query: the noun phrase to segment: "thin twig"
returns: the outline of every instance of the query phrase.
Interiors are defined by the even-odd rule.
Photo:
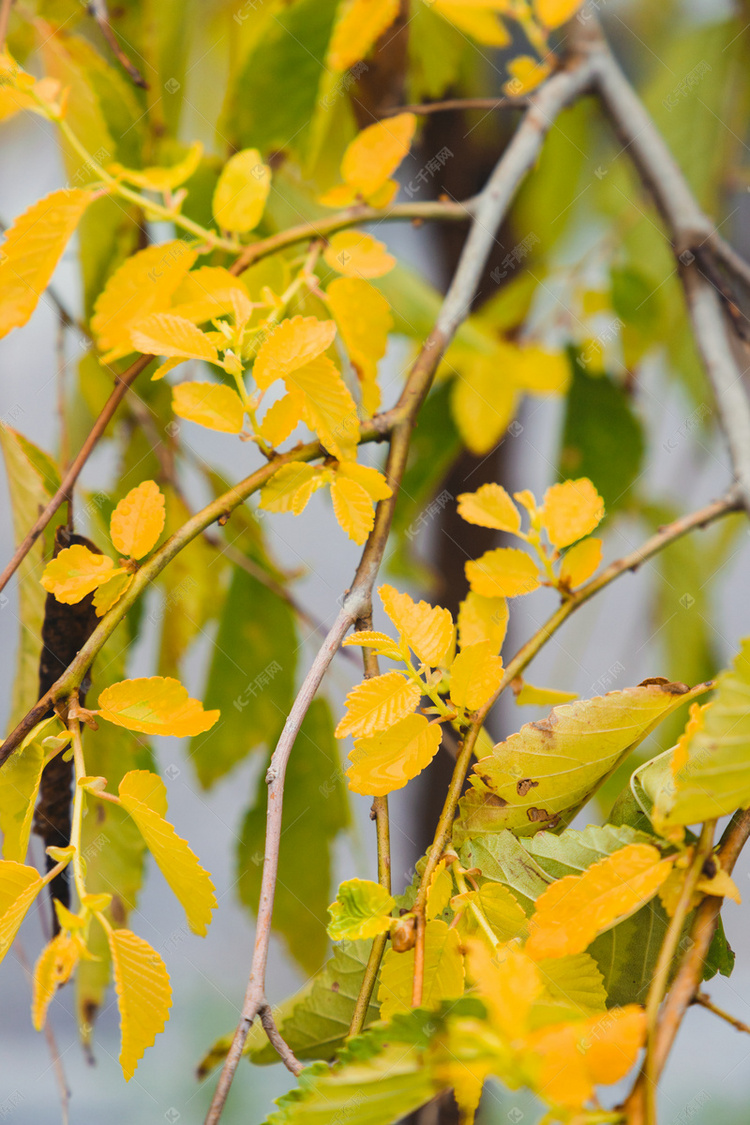
[[[416,115],[427,115],[444,112],[473,110],[516,109],[528,108],[530,103],[528,97],[523,96],[518,98],[510,97],[458,98],[432,102],[390,107],[382,111],[379,118],[384,119],[404,113],[412,113]]]
[[[0,576],[0,590],[3,589],[62,503],[67,499],[84,466],[128,390],[137,377],[154,357],[149,354],[140,357],[121,375],[117,376],[115,386],[79,452],[70,465],[59,487],[19,546]]]
[[[87,10],[98,25],[114,54],[122,66],[130,76],[134,84],[144,89],[148,89],[148,83],[135,65],[122,48],[112,28],[105,0],[92,0],[87,6]]]
[[[575,611],[622,574],[633,571],[671,543],[696,529],[701,528],[741,507],[740,491],[735,486],[722,498],[661,528],[635,551],[613,562],[598,575],[568,597],[541,627],[520,649],[507,666],[497,692],[479,712],[470,726],[455,765],[450,785],[423,872],[414,907],[417,925],[417,949],[424,947],[424,917],[427,893],[433,873],[450,837],[458,803],[469,768],[475,743],[487,715],[496,701],[517,676],[521,674],[550,638]],[[419,995],[420,987],[415,980],[414,995]]]
[[[5,44],[10,16],[11,9],[15,0],[3,0],[0,4],[0,52],[5,51]]]
[[[304,1064],[299,1061],[281,1036],[274,1020],[270,1006],[266,1004],[258,1013],[263,1027],[270,1042],[279,1055],[284,1064],[290,1072],[296,1076],[304,1069]]]
[[[334,625],[311,668],[294,703],[271,761],[268,774],[269,787],[266,844],[254,953],[242,1014],[206,1119],[206,1125],[216,1125],[222,1113],[250,1026],[265,1001],[265,978],[279,850],[284,777],[297,732],[337,647],[349,627],[371,615],[372,593],[388,539],[398,490],[406,467],[412,429],[443,354],[460,323],[468,316],[499,226],[523,178],[535,162],[546,135],[560,111],[585,90],[591,78],[584,62],[556,74],[531,100],[531,106],[473,208],[473,221],[458,264],[434,327],[412,367],[398,405],[403,414],[392,431],[385,473],[393,490],[392,496],[378,504],[374,523],[353,582]]]
[[[698,992],[693,999],[692,1003],[700,1006],[711,1012],[729,1024],[737,1030],[745,1033],[750,1034],[750,1026],[732,1015],[716,1005],[706,993]]]

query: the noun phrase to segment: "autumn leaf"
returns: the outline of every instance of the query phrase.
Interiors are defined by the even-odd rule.
[[[417,122],[415,115],[407,112],[392,116],[367,127],[358,134],[346,149],[341,166],[342,178],[366,198],[372,195],[391,175],[409,152]]]
[[[444,1000],[455,999],[463,995],[464,981],[464,962],[460,947],[460,937],[455,929],[450,929],[445,922],[435,919],[426,924],[422,1008],[432,1010],[438,1009]],[[415,953],[413,948],[403,953],[398,953],[391,949],[386,952],[382,962],[378,992],[381,1019],[389,1020],[398,1012],[409,1012],[412,1007],[412,993]]]
[[[391,913],[395,906],[395,900],[383,886],[368,880],[353,879],[343,882],[339,887],[337,897],[328,909],[331,920],[327,928],[328,935],[335,941],[371,938],[388,930],[391,922]]]
[[[266,412],[260,424],[258,431],[260,437],[270,445],[275,448],[290,435],[302,419],[304,396],[300,393],[287,393],[273,403]]]
[[[334,27],[328,54],[328,64],[334,71],[345,71],[364,58],[380,36],[396,19],[399,9],[398,0],[352,0],[344,8],[341,16]]]
[[[351,764],[347,774],[349,787],[352,791],[369,796],[382,796],[401,788],[426,768],[435,756],[441,743],[442,733],[439,725],[429,722],[425,716],[417,714],[408,714],[379,733],[365,737],[355,738],[354,748],[350,755]]]
[[[500,597],[485,597],[470,590],[465,599],[461,602],[457,623],[459,643],[462,648],[485,641],[489,642],[491,650],[495,656],[500,653],[506,634],[509,614],[506,598]]]
[[[529,1028],[530,1017],[534,1004],[543,991],[543,982],[539,966],[523,951],[510,946],[501,946],[495,950],[490,950],[489,945],[474,938],[466,941],[467,974],[473,986],[472,990],[486,1006],[491,1023],[502,1035],[514,1040]]]
[[[534,13],[539,21],[550,29],[554,29],[571,19],[582,5],[583,0],[533,0]]]
[[[503,84],[503,90],[506,95],[514,97],[522,97],[536,88],[548,77],[552,69],[549,63],[537,59],[529,55],[520,55],[508,61],[507,68],[511,78]]]
[[[145,770],[137,770],[126,773],[119,785],[119,800],[137,825],[148,847],[175,895],[184,907],[191,930],[204,937],[217,903],[211,877],[201,865],[185,840],[179,837],[170,823],[164,819],[167,809],[166,787],[160,776]]]
[[[520,532],[521,523],[520,513],[507,491],[501,486],[495,483],[483,484],[475,493],[463,493],[458,496],[458,513],[467,522],[481,526],[514,533]]]
[[[487,937],[484,931],[479,925],[474,910],[479,911],[496,937],[497,942],[507,942],[526,935],[527,927],[527,915],[510,890],[501,883],[486,881],[476,890],[467,891],[453,897],[451,901],[452,908],[456,913],[463,912],[459,927],[463,937]]]
[[[377,380],[378,361],[385,355],[389,333],[393,326],[393,319],[388,301],[382,294],[365,280],[357,277],[341,277],[333,280],[327,288],[326,298],[335,319],[350,360],[360,382],[363,407],[368,414],[374,414],[380,406],[381,396]]]
[[[347,712],[336,728],[336,738],[344,738],[348,733],[356,737],[365,737],[388,728],[414,711],[421,697],[421,689],[417,683],[394,671],[365,680],[350,691],[346,699]]]
[[[486,552],[478,559],[465,563],[465,571],[472,591],[484,597],[512,597],[527,594],[537,589],[541,581],[536,565],[531,555],[517,548],[497,548]]]
[[[172,387],[172,408],[179,417],[210,429],[239,435],[244,425],[244,406],[237,392],[226,385],[204,382],[184,382]]]
[[[320,355],[283,376],[288,391],[297,396],[303,421],[316,435],[327,450],[342,460],[355,458],[360,429],[356,405],[337,368],[328,356]]]
[[[386,634],[370,630],[364,630],[353,633],[342,642],[343,646],[359,645],[371,648],[379,655],[395,660],[401,661],[403,657],[398,645],[393,639]]]
[[[203,144],[199,141],[195,141],[189,147],[185,155],[180,161],[168,166],[155,165],[138,170],[128,168],[117,162],[109,164],[106,168],[110,174],[131,184],[152,191],[165,192],[174,190],[190,178],[198,168],[203,154]]]
[[[96,301],[90,325],[106,363],[133,352],[134,348],[130,331],[154,313],[168,312],[172,295],[196,260],[197,252],[180,239],[167,243],[151,246],[128,257],[110,277]]]
[[[336,233],[331,237],[323,255],[325,262],[333,269],[346,276],[364,278],[378,278],[389,272],[396,265],[396,259],[386,251],[385,244],[375,239],[370,235],[354,230],[346,230]]]
[[[479,456],[486,454],[498,443],[517,411],[519,396],[517,385],[509,378],[498,378],[498,371],[507,371],[514,358],[513,350],[502,345],[496,352],[489,355],[472,352],[462,358],[456,365],[458,373],[452,384],[451,395],[451,408],[458,429],[464,442],[469,450]]]
[[[452,617],[449,610],[437,606],[433,607],[423,600],[416,604],[407,593],[400,592],[390,585],[381,585],[378,590],[384,609],[407,645],[416,655],[421,663],[433,667],[441,666],[447,658],[453,644],[454,628]]]
[[[322,321],[314,317],[295,316],[284,320],[267,336],[258,351],[253,367],[253,377],[259,389],[265,390],[275,381],[286,376],[320,356],[332,343],[336,333],[336,326],[333,320]]]
[[[93,603],[96,614],[100,617],[107,613],[120,599],[131,585],[135,576],[123,570],[114,572],[114,576],[98,587],[94,593]]]
[[[515,681],[513,685],[516,704],[520,706],[532,705],[537,706],[555,706],[577,699],[577,693],[553,689],[541,688],[529,683],[524,680],[516,691]]]
[[[43,949],[35,966],[33,980],[32,1021],[34,1028],[38,1031],[44,1027],[49,1006],[53,999],[57,990],[70,979],[82,954],[85,950],[85,945],[80,935],[60,932]]]
[[[55,727],[60,730],[58,716],[52,716],[35,725],[4,765],[0,774],[0,829],[3,837],[2,844],[3,858],[23,864],[26,857],[36,802],[46,755],[44,740],[51,735]]]
[[[476,644],[465,647],[456,657],[450,669],[450,698],[457,707],[473,712],[486,705],[501,685],[503,675],[503,666],[501,658],[492,652],[492,644],[488,641],[482,641]]]
[[[529,920],[529,938],[525,947],[527,954],[535,959],[559,957],[584,951],[599,933],[604,932],[633,913],[652,897],[667,878],[675,861],[675,856],[662,859],[657,849],[648,844],[631,844],[594,864],[579,876],[571,875],[555,881],[536,901],[535,912]]]
[[[66,246],[94,195],[91,191],[76,189],[61,189],[37,201],[15,220],[8,229],[0,251],[0,291],[2,295],[0,306],[0,339],[14,329],[27,323],[49,283]]]
[[[237,302],[249,302],[249,295],[242,278],[236,277],[223,267],[209,266],[202,266],[187,273],[173,293],[170,315],[188,320],[194,324],[199,324],[234,312]]]
[[[460,0],[433,0],[433,9],[448,22],[458,28],[462,34],[470,36],[478,42],[486,46],[498,48],[506,47],[510,42],[510,35],[494,9],[495,3],[489,9],[479,0],[475,3],[465,3]],[[505,5],[499,4],[499,11],[505,10]]]
[[[180,737],[197,735],[209,729],[216,723],[220,714],[218,710],[204,711],[202,703],[189,697],[187,690],[178,680],[170,677],[155,676],[121,681],[106,688],[100,693],[98,715],[110,722],[130,730],[150,734],[169,735]]]
[[[603,503],[594,486],[587,477],[577,480],[570,480],[551,486],[545,493],[543,506],[541,510],[541,522],[552,544],[557,548],[563,548],[590,534],[601,521],[604,515]]]
[[[122,567],[115,569],[113,560],[107,556],[93,552],[81,544],[75,544],[60,551],[57,556],[46,565],[40,581],[46,592],[54,594],[57,600],[65,604],[76,604],[98,587],[109,581],[114,575],[123,573]]]
[[[335,471],[338,476],[358,483],[367,493],[373,503],[389,498],[392,494],[392,490],[385,477],[380,471],[372,467],[360,464],[355,461],[348,461],[339,462]]]
[[[134,350],[144,353],[168,357],[191,358],[203,360],[217,364],[219,360],[218,351],[206,335],[189,320],[173,313],[155,313],[138,322],[131,330],[130,334]]]
[[[213,214],[219,226],[230,231],[243,232],[254,230],[262,217],[271,184],[271,170],[263,163],[259,150],[251,148],[235,153],[224,166],[218,180],[213,198]]]
[[[601,562],[602,556],[602,542],[599,538],[588,537],[578,542],[566,552],[561,564],[559,572],[559,579],[563,586],[571,590],[581,585],[594,574]]]
[[[149,553],[158,540],[163,530],[165,521],[165,498],[154,481],[144,481],[125,496],[117,505],[112,515],[110,523],[110,532],[113,545],[120,554],[139,560]]]
[[[17,932],[27,912],[44,884],[41,877],[35,868],[9,860],[0,860],[0,963],[13,943]]]
[[[348,537],[358,544],[365,542],[374,524],[374,510],[370,496],[362,486],[355,481],[343,477],[335,473],[331,486],[331,495],[334,511],[337,521]]]
[[[119,1059],[125,1079],[129,1081],[146,1049],[154,1043],[157,1034],[163,1030],[169,1017],[172,997],[169,975],[161,957],[146,941],[128,930],[107,928],[107,936],[112,959],[114,979],[120,1015],[121,1049]]]
[[[259,507],[264,510],[275,512],[291,512],[297,516],[303,511],[313,493],[326,484],[328,480],[328,474],[319,468],[303,462],[291,462],[278,469],[262,489]]]

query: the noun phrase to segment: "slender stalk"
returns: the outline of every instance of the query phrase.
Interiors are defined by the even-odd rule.
[[[1,0],[0,5],[0,51],[4,50],[11,10],[14,0]]]
[[[457,112],[473,110],[516,109],[528,108],[529,102],[529,97],[503,97],[495,98],[488,97],[484,98],[457,98],[425,103],[413,104],[388,108],[382,112],[382,119],[409,112],[420,116],[446,112]]]
[[[70,840],[75,849],[72,860],[75,888],[81,904],[86,894],[83,860],[81,854],[81,839],[84,793],[83,789],[79,784],[79,780],[86,775],[79,719],[71,718],[68,722],[68,728],[71,734],[71,743],[73,751],[75,770],[73,813],[72,815]]]
[[[706,993],[698,992],[693,999],[693,1003],[706,1009],[726,1022],[739,1031],[750,1034],[750,1026],[732,1015],[716,1005]]]

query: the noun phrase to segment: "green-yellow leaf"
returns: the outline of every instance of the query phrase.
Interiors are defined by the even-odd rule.
[[[189,697],[187,690],[178,680],[170,677],[150,677],[125,680],[105,688],[99,696],[99,716],[119,726],[138,732],[181,737],[197,735],[209,729],[216,723],[220,714],[219,710],[205,711],[201,702]]]
[[[355,746],[350,756],[351,766],[347,772],[349,788],[353,791],[364,795],[375,796],[385,795],[402,787],[426,768],[439,749],[442,735],[440,726],[429,722],[425,716],[418,714],[410,714],[391,725],[380,733],[355,739]]]
[[[183,382],[174,387],[172,393],[172,404],[175,414],[184,419],[216,431],[238,434],[242,431],[244,423],[244,406],[237,392],[233,388],[220,384],[201,382]]]
[[[485,640],[461,649],[450,668],[450,698],[456,706],[472,712],[487,704],[499,687],[503,676],[503,667],[501,658],[493,654],[491,643]]]
[[[190,927],[195,933],[204,936],[211,921],[212,913],[217,904],[212,881],[208,872],[203,868],[185,840],[179,837],[170,823],[164,819],[167,808],[166,788],[160,776],[145,770],[129,771],[119,784],[119,800],[136,823],[148,847],[174,893],[184,907]]]
[[[115,573],[113,577],[96,589],[93,599],[93,604],[98,617],[104,616],[122,597],[133,581],[134,575],[123,571]]]
[[[464,989],[464,966],[459,933],[454,929],[450,929],[445,922],[435,919],[426,924],[423,995],[421,1007],[428,1010],[437,1010],[444,1000],[460,998]],[[402,954],[389,949],[384,956],[381,969],[378,999],[381,1005],[381,1019],[390,1020],[397,1012],[409,1012],[412,1008],[412,993],[415,953],[413,948]]]
[[[154,1043],[156,1035],[162,1031],[169,1017],[172,996],[169,975],[161,957],[145,940],[125,929],[108,929],[107,934],[111,954],[120,1015],[121,1037],[121,1052],[119,1058],[125,1079],[129,1081],[146,1049]]]
[[[23,863],[26,857],[34,810],[46,754],[43,739],[52,733],[51,727],[59,725],[58,719],[54,716],[41,721],[28,733],[0,771],[0,828],[3,834],[2,854],[4,859]]]
[[[117,504],[110,521],[110,532],[113,545],[120,554],[139,560],[149,553],[158,540],[163,530],[165,521],[165,499],[158,486],[153,480],[146,480],[133,489]]]
[[[360,381],[363,407],[368,414],[372,414],[379,408],[381,400],[380,389],[377,382],[377,362],[385,355],[388,336],[394,324],[388,300],[364,278],[342,277],[333,280],[327,288],[326,297],[353,367]]]
[[[93,197],[93,192],[77,189],[61,189],[37,201],[13,222],[0,249],[0,338],[29,320],[42,294],[47,287],[68,241]]]
[[[465,571],[472,591],[484,597],[512,597],[527,594],[537,589],[541,581],[534,558],[524,551],[516,548],[497,548],[486,552],[478,559],[465,563]]]
[[[451,651],[454,634],[453,620],[449,610],[438,606],[434,607],[423,601],[416,604],[409,595],[398,591],[390,585],[382,585],[378,590],[384,609],[407,645],[417,656],[421,663],[434,667],[442,665]]]
[[[278,469],[261,491],[260,508],[267,511],[278,512],[291,512],[297,516],[303,511],[314,492],[326,484],[330,476],[318,467],[302,462],[291,462]]]
[[[269,167],[263,163],[261,156],[257,149],[246,149],[232,156],[225,165],[218,180],[213,199],[213,214],[219,226],[230,231],[245,232],[255,229],[263,214],[271,183],[271,172]]]
[[[48,1008],[58,988],[69,980],[80,958],[82,951],[85,952],[85,946],[80,935],[60,932],[43,949],[36,963],[33,980],[32,1023],[36,1030],[40,1030],[44,1027]]]
[[[481,913],[495,935],[496,943],[507,942],[519,937],[525,936],[527,927],[527,915],[511,891],[502,884],[487,881],[477,890],[468,891],[453,897],[451,904],[455,912],[463,910],[464,914],[459,925],[463,936],[486,936],[485,932],[480,928],[475,911]]]
[[[577,699],[577,693],[537,687],[524,680],[520,688],[515,694],[515,700],[518,705],[553,706]]]
[[[391,922],[391,913],[395,906],[395,900],[385,888],[379,884],[368,880],[352,879],[344,882],[339,886],[336,900],[329,906],[330,921],[327,931],[332,940],[356,940],[374,937],[388,930]]]
[[[393,671],[364,681],[349,692],[346,699],[347,713],[336,728],[336,738],[342,738],[351,733],[356,738],[365,737],[380,731],[386,730],[415,710],[421,697],[420,685],[398,672]]]
[[[45,566],[40,582],[46,591],[55,595],[57,600],[65,604],[76,604],[98,587],[107,582],[116,574],[121,573],[121,568],[115,569],[112,559],[102,554],[96,554],[80,543],[64,549]]]
[[[118,163],[110,164],[107,169],[111,174],[129,183],[147,190],[161,192],[172,191],[189,179],[198,168],[203,152],[203,144],[199,141],[195,141],[190,146],[185,156],[178,162],[169,166],[152,166],[138,170],[128,168]]]

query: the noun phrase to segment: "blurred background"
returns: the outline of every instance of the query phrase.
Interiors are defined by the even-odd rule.
[[[566,395],[524,395],[510,428],[483,449],[467,449],[457,416],[455,384],[470,380],[470,360],[458,349],[449,355],[415,440],[417,451],[383,575],[411,592],[455,609],[465,590],[463,563],[493,543],[492,534],[457,521],[454,497],[489,480],[541,494],[560,474],[591,475],[606,500],[605,562],[636,548],[658,524],[710,501],[725,489],[730,472],[711,397],[690,342],[680,292],[654,213],[632,176],[627,157],[590,104],[583,103],[562,116],[498,239],[477,303],[489,325],[569,350],[572,376]],[[285,707],[275,688],[264,701],[224,717],[217,736],[230,746],[227,764],[216,766],[217,747],[156,738],[151,749],[167,784],[171,819],[215,878],[220,905],[206,940],[193,936],[158,870],[148,864],[131,925],[161,952],[173,980],[174,1004],[170,1021],[125,1091],[119,1065],[118,1014],[111,992],[97,1017],[90,1057],[78,1041],[74,988],[65,988],[50,1009],[56,1052],[31,1028],[29,970],[44,943],[47,903],[38,905],[0,971],[0,1121],[49,1125],[62,1120],[59,1068],[71,1093],[70,1120],[80,1125],[202,1121],[216,1077],[196,1081],[195,1067],[212,1042],[235,1026],[251,957],[258,818],[250,814]],[[127,675],[144,675],[179,664],[182,681],[210,707],[228,653],[240,688],[254,676],[253,638],[232,631],[225,610],[231,581],[235,608],[289,639],[282,692],[300,680],[352,577],[360,551],[335,528],[329,501],[318,493],[302,515],[229,521],[220,541],[251,559],[260,577],[237,580],[231,553],[210,544],[172,588],[154,587],[130,630]],[[584,607],[545,648],[529,671],[532,682],[588,696],[658,675],[697,683],[727,663],[750,628],[748,529],[739,516],[682,542]],[[750,13],[746,5],[699,0],[654,4],[588,0],[580,16],[599,15],[618,56],[644,96],[702,203],[737,250],[748,256]],[[143,114],[174,147],[198,137],[211,157],[248,145],[281,152],[278,106],[308,79],[284,53],[293,5],[274,4],[267,31],[263,0],[248,4],[144,2],[113,5],[112,26],[151,86]],[[506,51],[476,42],[416,0],[364,71],[326,106],[333,154],[305,164],[290,141],[291,161],[280,165],[269,210],[269,230],[317,213],[312,198],[330,183],[345,140],[389,106],[448,96],[497,95],[507,80]],[[78,448],[101,403],[106,380],[76,328],[63,329],[54,299],[47,294],[28,325],[0,341],[0,419],[56,458]],[[750,1039],[698,1007],[688,1014],[659,1092],[663,1125],[702,1121],[733,1125],[748,1121]],[[15,5],[9,47],[34,72],[60,73],[119,147],[128,146],[130,103],[89,75],[77,38],[107,57],[107,47],[81,4]],[[409,268],[384,283],[398,326],[380,370],[384,405],[391,405],[460,249],[464,228],[377,224],[377,233]],[[463,111],[426,116],[418,146],[400,172],[402,198],[467,197],[480,188],[512,132],[516,113]],[[118,491],[164,470],[153,449],[175,437],[157,384],[140,383],[81,476],[80,530],[96,539]],[[70,180],[53,129],[27,114],[0,124],[0,220],[6,225],[36,199]],[[301,912],[272,949],[268,990],[273,1003],[297,989],[315,967],[325,916],[300,901],[308,859],[293,828],[282,840],[288,865],[300,864],[304,879],[285,888],[284,901]],[[428,771],[391,800],[395,890],[402,890],[430,839],[452,764],[442,751]],[[179,486],[194,510],[212,497],[212,473],[238,481],[258,462],[254,448],[183,422],[179,434]],[[714,1001],[750,1023],[750,870],[744,857],[735,876],[747,902],[724,909],[726,933],[738,956],[734,974],[705,986]],[[317,898],[330,899],[342,877],[375,875],[374,835],[367,800],[350,794],[350,825],[330,840],[330,874]],[[291,1080],[284,1068],[242,1065],[225,1116],[226,1122],[260,1123]],[[53,280],[55,295],[74,319],[86,316],[105,265],[90,261],[83,288],[77,246],[72,242]],[[0,608],[0,711],[8,721],[19,633],[16,586]],[[554,594],[544,590],[512,604],[506,660],[555,607]],[[490,1085],[482,1102],[481,1125],[537,1121],[533,1101]],[[360,671],[343,655],[335,660],[324,686],[335,719]],[[299,807],[300,820],[320,818],[328,787],[343,800],[340,769],[334,764],[330,777],[315,778]],[[504,698],[492,718],[492,735],[500,739],[543,713]],[[275,617],[268,575],[280,576],[305,614]],[[576,820],[576,827],[600,820],[627,779],[627,770]],[[0,489],[3,565],[14,548],[9,494]],[[171,53],[144,50],[136,29],[152,20]],[[125,636],[101,658],[108,671],[124,657]],[[451,155],[434,174],[418,175],[446,147]],[[675,738],[674,725],[643,751],[665,749]],[[265,727],[252,742],[242,732],[260,713]],[[100,246],[123,235],[101,220]],[[420,1123],[450,1119],[431,1106]],[[325,68],[310,44],[313,78]],[[274,83],[260,63],[274,52]],[[172,238],[171,230],[151,227],[150,239]],[[370,446],[363,456],[378,465],[383,451]],[[42,862],[41,841],[32,839],[32,862]],[[212,183],[210,158],[199,174]]]

